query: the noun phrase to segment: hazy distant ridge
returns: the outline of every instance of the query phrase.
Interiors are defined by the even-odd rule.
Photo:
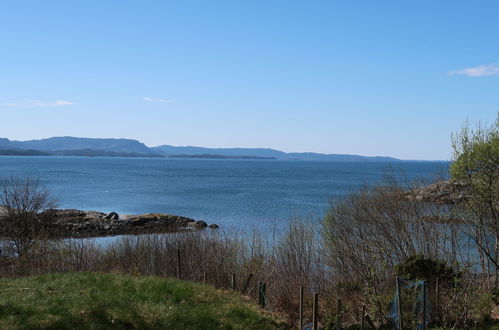
[[[190,146],[180,147],[165,145],[154,147],[148,147],[139,141],[130,139],[96,138],[56,137],[46,139],[23,141],[12,141],[6,138],[0,138],[0,154],[34,155],[37,151],[42,155],[77,156],[145,157],[174,157],[211,156],[210,158],[259,158],[313,160],[336,161],[397,161],[397,159],[389,157],[373,157],[342,154],[300,153],[290,153],[268,148],[207,148]]]
[[[303,153],[287,153],[278,150],[267,148],[208,148],[188,146],[186,147],[178,147],[167,145],[150,148],[154,151],[166,155],[176,155],[180,154],[185,155],[190,155],[213,154],[224,156],[239,156],[268,157],[278,159],[289,159],[312,160],[337,161],[398,161],[395,158],[378,156],[372,157],[356,155],[340,154],[326,154],[305,152]]]

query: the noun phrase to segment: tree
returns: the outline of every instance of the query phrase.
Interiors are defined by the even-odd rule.
[[[0,181],[0,235],[9,243],[7,247],[11,248],[16,255],[20,257],[28,255],[34,246],[38,241],[47,237],[50,228],[53,220],[49,212],[42,212],[54,207],[54,202],[50,197],[48,192],[40,186],[39,181],[29,178],[22,179],[17,177],[10,177]]]
[[[482,259],[482,267],[496,269],[496,287],[499,279],[499,170],[499,114],[495,123],[489,126],[477,125],[475,129],[470,129],[469,122],[465,124],[460,132],[452,136],[453,159],[450,169],[451,179],[461,183],[465,190],[465,198],[461,205],[463,218],[468,225],[465,230],[468,235],[475,241]],[[485,267],[488,263],[491,267]]]

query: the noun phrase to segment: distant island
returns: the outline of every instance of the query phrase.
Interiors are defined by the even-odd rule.
[[[400,160],[395,158],[378,156],[365,156],[345,154],[327,154],[306,152],[296,153],[290,153],[268,148],[208,148],[189,146],[183,147],[179,146],[163,145],[155,147],[149,147],[139,141],[130,139],[98,138],[55,137],[45,139],[22,141],[9,140],[8,138],[0,138],[0,155],[35,156],[75,156],[98,157],[137,157],[160,158],[184,158],[229,159],[256,159],[279,160],[305,160],[346,162],[355,161],[383,162]]]

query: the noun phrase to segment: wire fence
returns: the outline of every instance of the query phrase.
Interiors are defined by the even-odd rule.
[[[425,281],[405,279],[397,277],[394,284],[395,288],[390,304],[389,312],[384,316],[387,321],[387,325],[394,329],[426,329],[435,316],[433,312],[428,293],[428,283]],[[224,287],[234,291],[239,290],[243,295],[254,296],[256,292],[258,307],[272,312],[273,310],[271,302],[267,293],[268,282],[257,281],[253,273],[248,274],[246,280],[238,287],[237,278],[238,274],[237,273],[226,274],[229,279]],[[319,292],[312,292],[312,303],[311,320],[304,317],[305,313],[304,302],[306,298],[303,285],[296,291],[299,296],[299,310],[298,312],[299,320],[294,328],[304,330],[316,330],[325,328],[324,322],[320,323],[319,306]],[[357,309],[361,310],[360,324],[355,328],[360,329],[375,329],[379,328],[373,323],[373,317],[367,312],[366,305],[362,305]],[[329,323],[328,329],[343,329],[342,325],[342,320],[345,315],[345,310],[342,304],[342,300],[338,298],[336,304],[335,319]],[[179,248],[177,251],[177,274],[178,278],[182,278],[182,271],[181,252]],[[203,273],[203,284],[210,284],[208,278],[207,273]],[[438,292],[438,286],[435,291]]]

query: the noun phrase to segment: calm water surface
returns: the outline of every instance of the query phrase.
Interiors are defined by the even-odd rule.
[[[366,184],[373,184],[382,180],[385,174],[392,170],[401,178],[429,177],[446,172],[449,164],[445,162],[414,162],[410,161],[386,163],[291,161],[262,160],[192,159],[153,159],[131,158],[47,157],[1,156],[0,161],[0,176],[16,175],[38,177],[42,183],[57,199],[59,208],[73,208],[106,212],[114,211],[125,214],[158,212],[181,215],[219,224],[225,228],[245,231],[251,228],[269,229],[284,224],[294,218],[310,218],[317,221],[324,215],[330,199],[343,196],[350,191]]]

